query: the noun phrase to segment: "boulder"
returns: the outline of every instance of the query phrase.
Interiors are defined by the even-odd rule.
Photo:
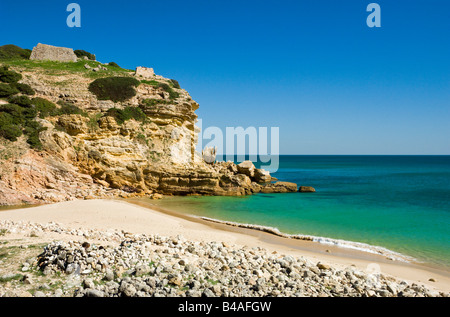
[[[255,169],[254,176],[254,180],[258,183],[264,183],[271,182],[272,180],[272,178],[269,172],[263,169]]]
[[[262,186],[259,184],[255,182],[252,182],[251,187],[252,194],[253,193],[257,193],[261,192]]]
[[[208,164],[213,164],[216,160],[217,149],[212,147],[205,147],[205,148],[202,152],[202,156],[204,161]]]
[[[261,191],[263,193],[282,193],[297,192],[297,184],[288,182],[278,182],[274,183],[271,183],[264,186],[262,186]]]
[[[308,186],[300,186],[299,191],[300,192],[304,193],[311,192],[316,192],[315,188]]]
[[[256,169],[252,161],[245,161],[237,165],[238,172],[246,175],[251,178],[254,178]]]
[[[158,200],[163,199],[163,195],[156,193],[155,193],[151,195],[151,199],[154,200]]]
[[[319,262],[318,264],[317,262],[317,267],[321,270],[329,270],[332,268],[327,264],[326,264]]]
[[[71,136],[75,136],[79,134],[88,132],[89,129],[88,126],[89,119],[81,115],[73,114],[71,115],[61,115],[58,119],[58,125],[63,128],[65,132]]]

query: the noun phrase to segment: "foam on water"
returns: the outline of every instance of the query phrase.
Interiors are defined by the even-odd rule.
[[[230,226],[254,230],[260,231],[275,235],[283,238],[310,241],[327,245],[332,245],[338,247],[350,249],[373,254],[381,255],[393,260],[409,263],[418,261],[412,257],[393,251],[383,247],[370,245],[369,244],[330,238],[296,234],[295,235],[283,233],[277,228],[252,224],[248,224],[226,221],[204,217],[196,217],[209,222],[222,224]],[[197,216],[191,215],[193,217]]]

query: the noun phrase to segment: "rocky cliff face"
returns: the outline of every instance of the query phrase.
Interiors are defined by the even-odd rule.
[[[260,183],[271,181],[269,173],[255,169],[252,163],[240,167],[230,162],[226,163],[206,164],[195,150],[199,130],[195,125],[197,118],[195,112],[199,106],[186,91],[169,79],[155,75],[145,78],[138,73],[121,71],[119,76],[136,78],[140,83],[136,88],[136,95],[122,102],[100,100],[88,87],[93,82],[92,67],[87,67],[82,71],[49,70],[40,64],[10,65],[13,70],[22,74],[21,83],[31,86],[39,97],[56,103],[73,105],[83,110],[83,114],[51,115],[36,119],[46,130],[39,133],[43,151],[30,150],[23,141],[11,142],[3,140],[1,150],[5,153],[14,148],[23,149],[2,159],[0,167],[0,194],[1,204],[49,202],[78,198],[141,195],[151,195],[155,193],[182,195],[245,195],[261,191],[270,192],[296,191],[293,187],[277,184],[264,185]],[[128,119],[122,122],[110,115],[110,109],[125,109],[129,107],[139,108],[148,117],[143,121]],[[95,74],[95,78],[118,76],[105,68],[104,75],[101,71]]]

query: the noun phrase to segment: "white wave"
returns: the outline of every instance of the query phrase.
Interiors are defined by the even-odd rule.
[[[211,222],[247,229],[257,230],[285,238],[309,241],[327,245],[350,249],[384,256],[392,260],[400,261],[409,263],[418,261],[415,258],[393,251],[383,247],[371,245],[364,243],[350,241],[330,238],[315,236],[295,234],[295,235],[283,233],[278,228],[258,225],[239,223],[204,217],[200,217],[200,219]]]

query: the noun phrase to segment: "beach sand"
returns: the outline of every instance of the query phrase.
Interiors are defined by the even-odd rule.
[[[381,273],[392,276],[400,280],[422,284],[433,290],[446,292],[450,292],[450,272],[439,268],[434,268],[419,264],[388,260],[384,256],[306,241],[293,240],[275,236],[265,232],[233,227],[221,224],[211,223],[196,218],[153,209],[122,200],[80,200],[28,208],[0,211],[0,220],[9,220],[45,224],[51,222],[55,222],[69,229],[120,230],[132,233],[157,234],[169,237],[180,235],[191,241],[214,241],[243,246],[264,248],[270,253],[275,252],[298,257],[302,256],[314,262],[322,262],[338,268],[344,268],[352,265],[361,270],[366,271],[379,269]],[[49,243],[54,240],[68,240],[74,238],[69,236],[59,236],[55,234],[49,234],[39,239],[47,239]],[[436,282],[429,282],[430,277]]]

